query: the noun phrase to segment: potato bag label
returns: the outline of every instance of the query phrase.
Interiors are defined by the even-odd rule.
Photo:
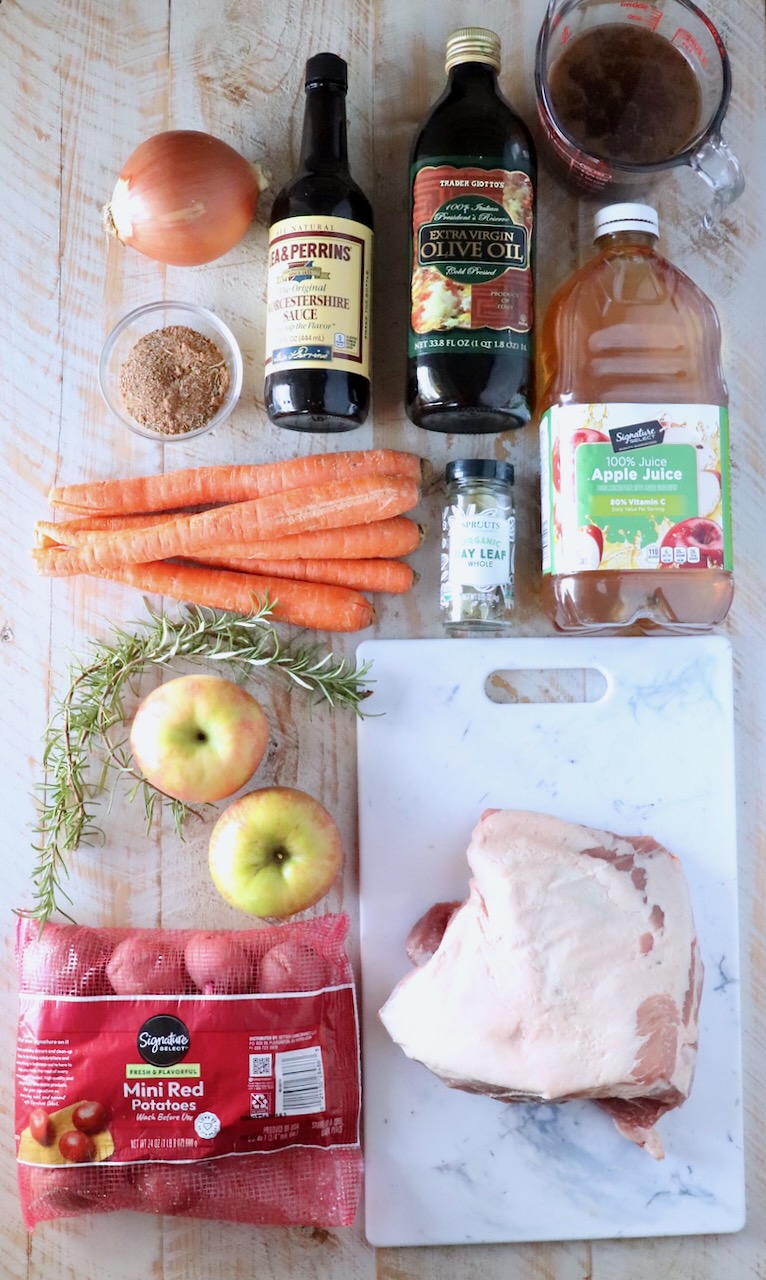
[[[531,178],[522,171],[457,162],[414,166],[412,176],[413,199],[411,304],[409,356],[457,351],[489,354],[502,350],[529,352],[533,312],[532,252],[533,221],[533,188]]]
[[[21,994],[17,1057],[16,1124],[18,1160],[24,1164],[69,1165],[59,1149],[60,1136],[77,1128],[77,1107],[85,1101],[101,1104],[92,1160],[118,1163],[154,1160],[188,1161],[226,1155],[273,1151],[295,1146],[324,1148],[358,1143],[359,1088],[355,996],[350,984],[294,995],[94,997],[70,997]],[[53,1128],[53,1141],[43,1146],[30,1127],[30,1113],[40,1106],[49,1114]]]
[[[333,217],[307,216],[283,219],[270,228],[267,298],[266,374],[313,367],[341,369],[370,377],[370,317],[373,232],[355,220]]]
[[[543,550],[543,572],[558,575],[593,570],[732,569],[732,551],[727,409],[716,405],[632,404],[557,405],[544,413],[540,429]]]

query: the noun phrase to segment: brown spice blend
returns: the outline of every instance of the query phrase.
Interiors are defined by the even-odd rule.
[[[177,435],[198,429],[208,423],[223,403],[230,381],[227,364],[218,346],[206,336],[187,326],[174,325],[150,332],[137,341],[120,369],[119,388],[125,408],[139,424],[166,435]]]

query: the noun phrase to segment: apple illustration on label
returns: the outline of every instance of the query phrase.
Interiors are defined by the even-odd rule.
[[[609,443],[609,438],[601,432],[591,428],[580,428],[572,434],[570,444],[572,459],[572,484],[574,480],[574,453],[580,444],[589,443]],[[561,492],[561,438],[557,436],[553,444],[551,457],[552,469],[552,476],[554,488],[557,492]]]
[[[577,571],[595,570],[599,567],[603,553],[603,534],[601,528],[592,524],[578,528],[574,542]]]
[[[343,853],[340,835],[332,817],[318,801],[303,791],[287,787],[270,787],[251,792],[228,807],[214,826],[209,843],[209,868],[216,887],[229,904],[258,917],[285,918],[313,905],[329,890],[342,864]]]
[[[699,472],[697,484],[698,490],[698,504],[699,514],[704,517],[709,517],[715,512],[721,501],[721,476],[718,471],[705,469]]]
[[[724,552],[723,536],[721,527],[711,520],[693,516],[675,525],[665,535],[660,546],[674,550],[677,548],[692,549],[696,554],[684,557],[683,561],[685,565],[714,568],[723,566]]]
[[[247,782],[261,762],[268,743],[268,724],[261,706],[248,692],[232,682],[219,676],[202,674],[178,677],[157,688],[142,701],[134,718],[130,736],[130,746],[138,767],[152,785],[165,794],[191,804],[213,802],[231,795]]]

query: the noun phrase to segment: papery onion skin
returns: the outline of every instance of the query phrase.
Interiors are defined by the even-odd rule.
[[[155,135],[139,145],[122,168],[111,199],[104,211],[104,224],[113,235],[147,257],[168,265],[191,266],[205,264],[223,255],[242,239],[254,217],[260,192],[267,184],[260,168],[250,164],[230,145],[202,131],[174,130]]]

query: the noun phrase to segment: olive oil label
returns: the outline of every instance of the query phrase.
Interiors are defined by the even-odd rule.
[[[541,429],[543,572],[560,575],[585,571],[732,568],[732,553],[727,409],[713,405],[651,404],[556,405],[543,415]]]
[[[370,313],[372,258],[372,230],[357,221],[328,216],[309,216],[284,219],[270,228],[267,295],[266,374],[316,366],[339,369],[370,377]]]
[[[431,164],[415,169],[413,176],[412,268],[409,356],[457,351],[491,354],[501,351],[529,352],[533,312],[532,248],[534,191],[530,177],[522,171],[451,164]]]

